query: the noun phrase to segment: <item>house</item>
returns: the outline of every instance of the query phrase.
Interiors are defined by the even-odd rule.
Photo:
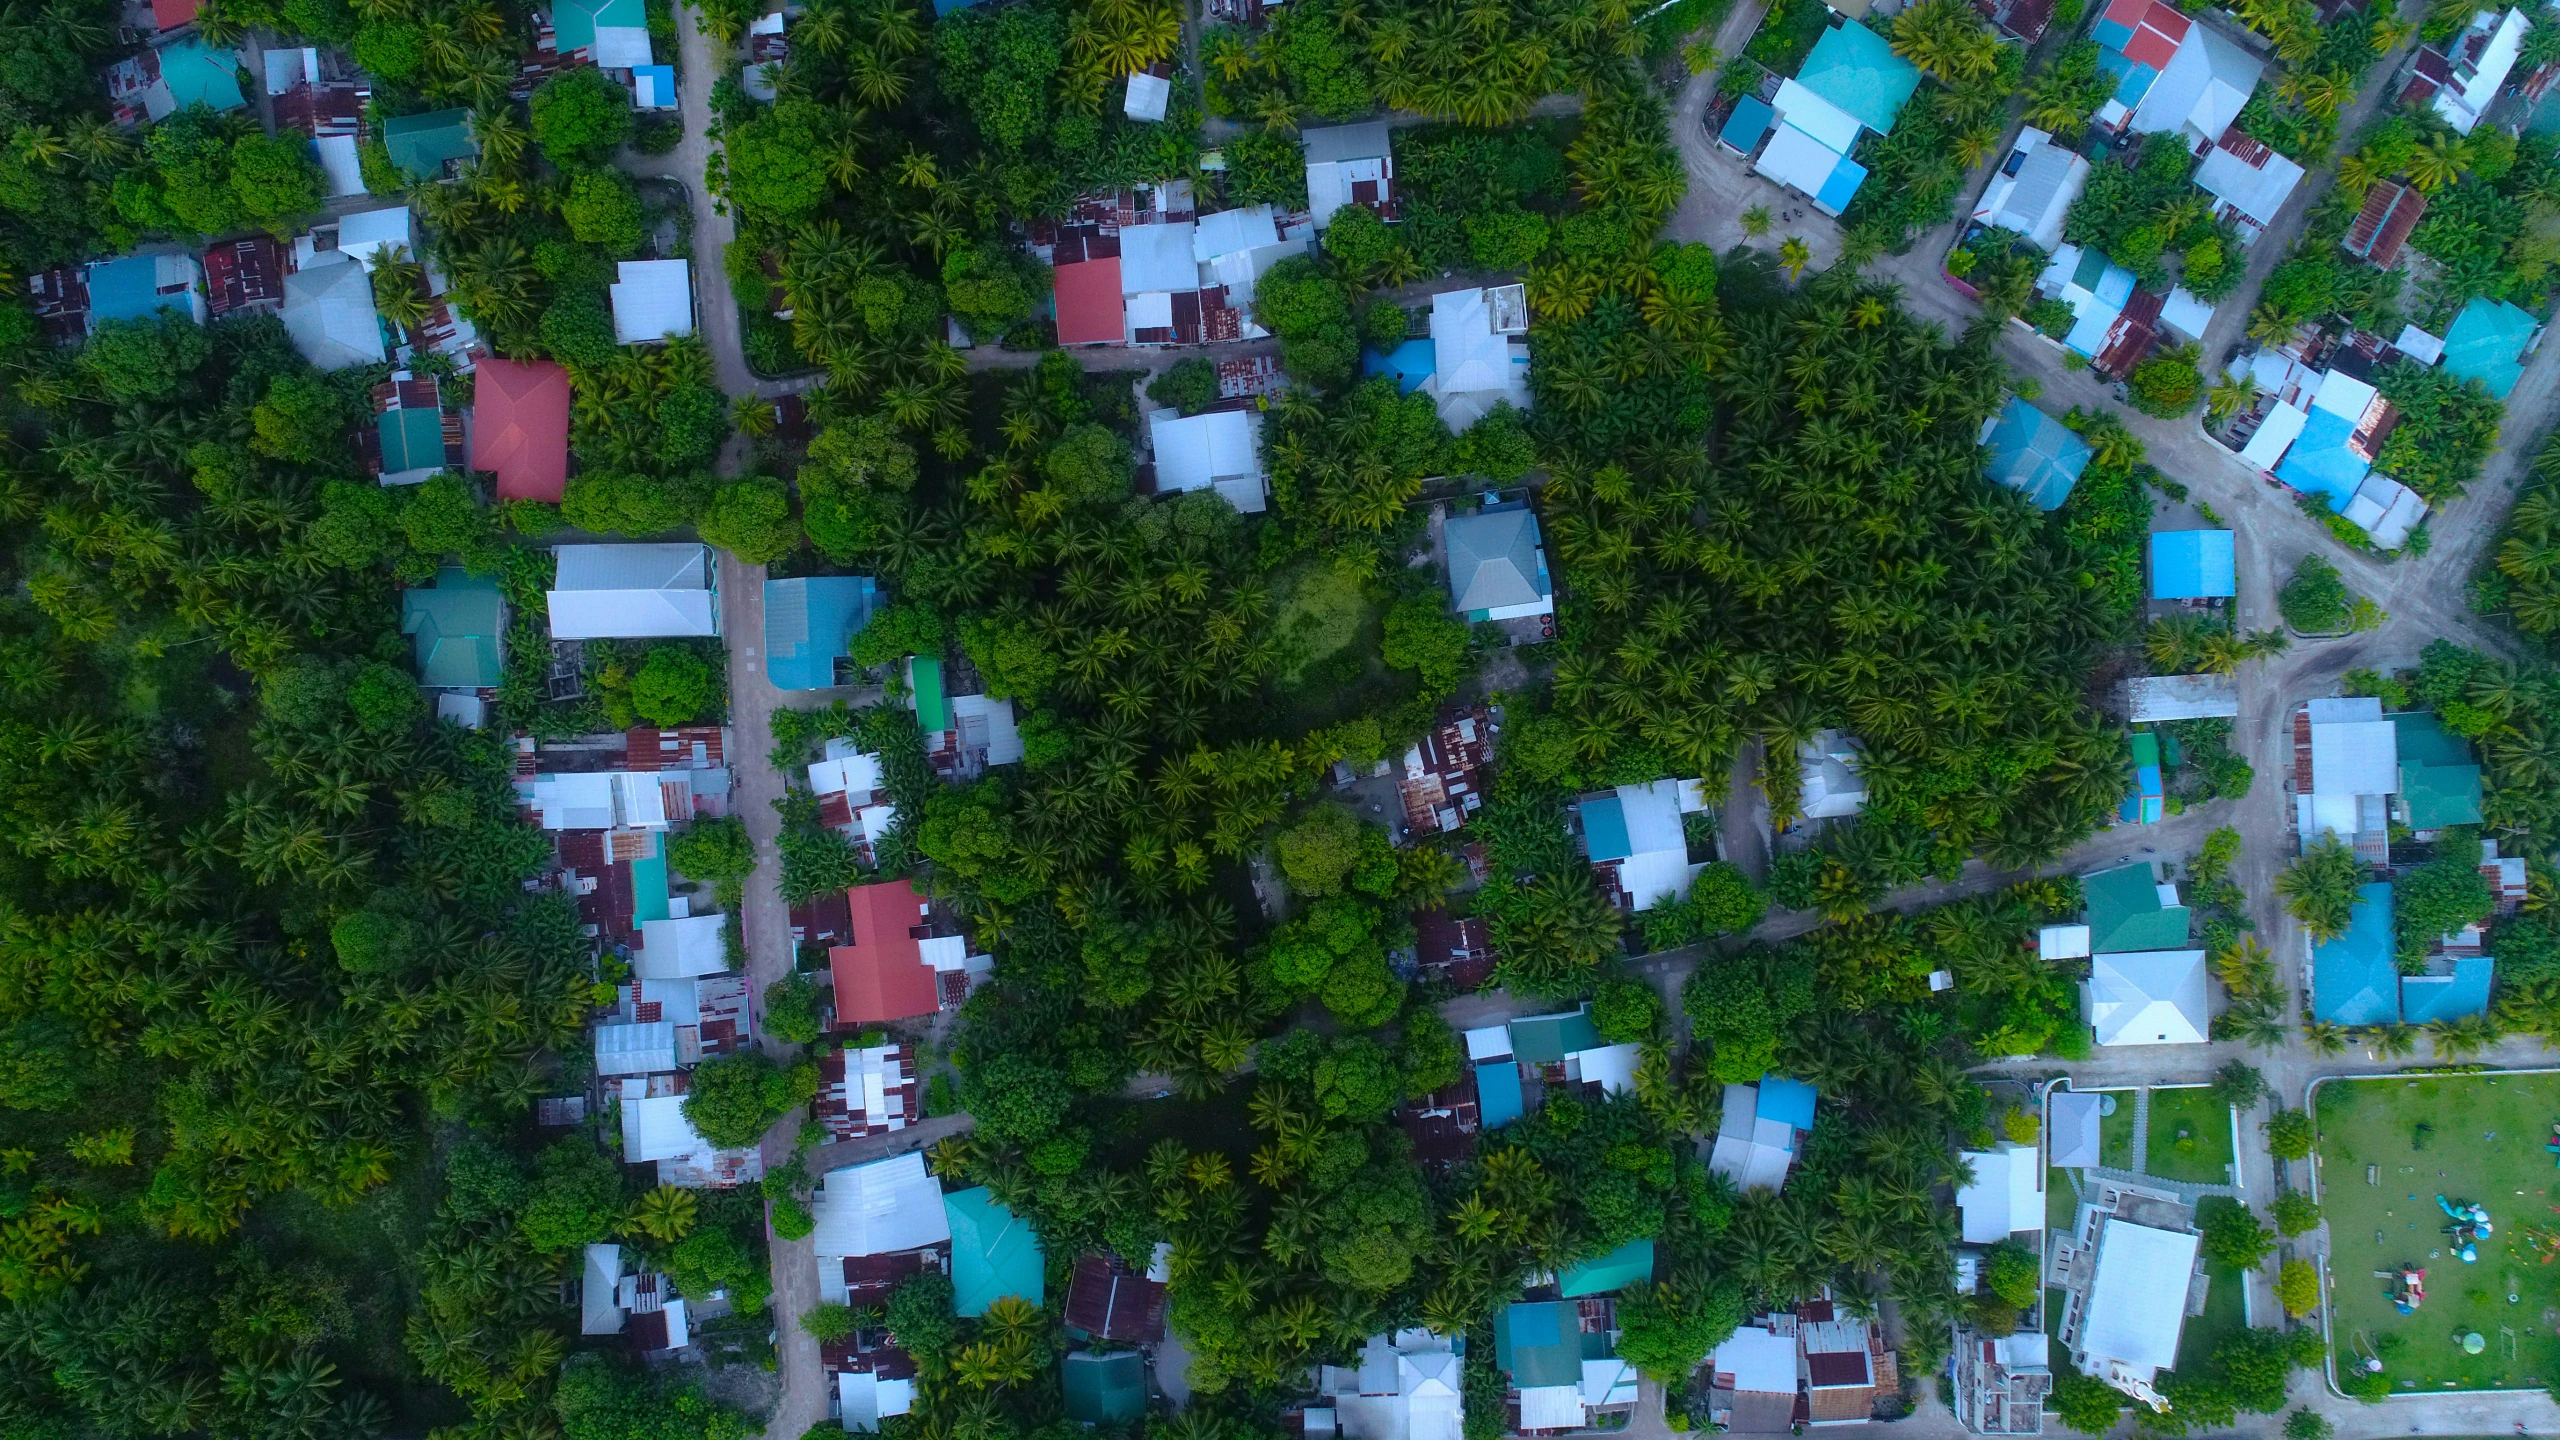
[[[1851,157],[1863,130],[1887,135],[1919,82],[1919,70],[1895,54],[1884,39],[1854,19],[1823,33],[1793,79],[1783,80],[1771,105],[1773,125],[1768,142],[1753,166],[1755,172],[1806,196],[1816,208],[1836,217],[1843,212],[1869,173]]]
[[[1125,343],[1127,338],[1122,295],[1122,266],[1116,250],[1109,256],[1060,264],[1053,273],[1053,296],[1058,342],[1061,346]]]
[[[2317,389],[2308,392],[2305,405],[2279,404],[2241,455],[2297,490],[2328,496],[2332,508],[2367,529],[2384,548],[2397,548],[2425,512],[2424,502],[2396,482],[2372,473],[2382,439],[2398,414],[2368,382],[2335,369],[2317,376]]]
[[[2535,316],[2506,301],[2474,297],[2467,303],[2445,336],[2442,365],[2447,372],[2464,380],[2478,380],[2492,397],[2504,401],[2513,391],[2521,376],[2523,357],[2535,347],[2541,326]]]
[[[2058,246],[2037,281],[2036,293],[2064,304],[2073,313],[2074,324],[2060,342],[2066,349],[2089,360],[2093,369],[2121,381],[2148,355],[2164,329],[2200,339],[2212,309],[2180,287],[2165,296],[2137,287],[2135,275],[2097,250],[2066,243]]]
[[[244,311],[280,306],[283,296],[284,266],[282,253],[272,236],[260,235],[215,244],[204,253],[201,260],[210,317],[217,318]]]
[[[1510,1377],[1517,1433],[1530,1434],[1587,1428],[1598,1414],[1624,1412],[1635,1404],[1638,1389],[1634,1372],[1615,1355],[1614,1305],[1606,1299],[1594,1299],[1512,1303],[1495,1322],[1496,1366]]]
[[[1508,1057],[1522,1064],[1538,1067],[1559,1067],[1569,1055],[1600,1046],[1601,1040],[1595,1024],[1590,1020],[1587,1004],[1574,1011],[1516,1018],[1507,1023]]]
[[[2055,0],[1974,0],[1975,8],[2007,37],[2031,49],[2050,26],[2056,8]]]
[[[1127,78],[1124,96],[1124,115],[1130,120],[1148,123],[1159,123],[1165,120],[1168,112],[1171,90],[1170,75],[1157,74],[1152,69],[1132,72]],[[1156,69],[1167,68],[1163,62],[1158,62]]]
[[[1622,785],[1609,792],[1584,797],[1579,805],[1585,852],[1604,891],[1622,909],[1640,913],[1665,899],[1685,900],[1702,863],[1691,862],[1684,817],[1707,810],[1701,781],[1665,779],[1642,785]]]
[[[581,1275],[581,1333],[587,1335],[628,1335],[634,1349],[645,1356],[683,1348],[691,1343],[691,1329],[685,1300],[674,1295],[668,1276],[656,1273],[623,1274],[621,1247],[609,1243],[585,1246]]]
[[[1996,414],[1984,422],[1977,441],[1986,451],[1985,476],[2022,493],[2040,510],[2053,511],[2062,505],[2094,452],[2085,440],[2055,419],[2013,394]]]
[[[682,1075],[624,1076],[606,1086],[607,1093],[619,1095],[624,1164],[656,1164],[659,1183],[684,1188],[728,1188],[759,1179],[763,1173],[762,1155],[757,1146],[725,1151],[711,1145],[683,1113]]]
[[[1468,710],[1443,710],[1434,728],[1423,735],[1405,754],[1397,787],[1406,828],[1416,834],[1448,833],[1460,829],[1484,801],[1480,770],[1489,762],[1498,729],[1488,708],[1480,705]],[[1425,952],[1422,962],[1427,970],[1436,962]],[[1415,913],[1418,928],[1423,914],[1442,914],[1434,911]]]
[[[605,70],[625,70],[654,63],[643,0],[555,0],[550,9],[558,53],[566,59],[582,52],[589,62]]]
[[[753,98],[769,103],[779,98],[777,83],[791,49],[786,31],[793,12],[787,9],[757,16],[748,26],[746,35],[747,61],[741,72],[741,84]],[[640,84],[642,69],[656,70],[659,66],[633,68],[635,88]]]
[[[566,371],[552,362],[508,360],[492,356],[481,359],[476,366],[469,464],[473,470],[492,473],[496,498],[537,500],[556,504],[565,494],[572,393]]]
[[[1491,1130],[1520,1119],[1525,1112],[1525,1091],[1509,1028],[1500,1024],[1464,1031],[1469,1063],[1478,1098],[1480,1130]],[[1597,1043],[1596,1027],[1590,1034],[1591,1043]]]
[[[1358,124],[1303,130],[1301,138],[1310,206],[1315,229],[1320,233],[1344,204],[1360,204],[1393,221],[1397,208],[1390,130],[1382,120]]]
[[[640,943],[631,961],[634,974],[644,980],[690,979],[721,973],[732,968],[726,940],[728,917],[719,913],[689,913],[647,919],[640,923]]]
[[[2195,1228],[2193,1208],[2172,1193],[2101,1178],[2084,1190],[2072,1230],[2049,1236],[2046,1283],[2066,1292],[2056,1335],[2081,1373],[2108,1384],[2158,1411],[2168,1407],[2154,1386],[2159,1371],[2174,1366],[2185,1316],[2201,1308],[2200,1235]]]
[[[1576,1011],[1517,1018],[1509,1022],[1505,1040],[1470,1045],[1471,1058],[1489,1062],[1498,1056],[1529,1067],[1549,1085],[1594,1088],[1602,1095],[1630,1090],[1639,1047],[1603,1044],[1585,1004]]]
[[[2388,179],[2371,185],[2341,244],[2348,252],[2385,270],[2394,267],[2411,232],[2423,217],[2427,207],[2427,196],[2414,185]]]
[[[1432,1091],[1405,1099],[1394,1108],[1393,1118],[1409,1140],[1413,1158],[1434,1173],[1444,1173],[1472,1153],[1482,1129],[1481,1106],[1472,1074],[1462,1071],[1457,1081]]]
[[[2413,1025],[2453,1021],[2481,1016],[2487,1012],[2494,974],[2495,959],[2484,955],[2432,958],[2429,973],[2400,977],[2401,1021]]]
[[[381,139],[392,163],[415,183],[431,183],[453,178],[462,163],[476,159],[479,147],[470,130],[468,109],[456,108],[395,117],[382,122]]]
[[[149,7],[155,29],[164,33],[193,23],[201,7],[201,0],[152,0]]]
[[[1973,1182],[1958,1189],[1956,1201],[1960,1214],[1962,1242],[1984,1246],[2006,1240],[2018,1232],[2043,1230],[2045,1224],[2044,1169],[2037,1144],[2009,1142],[1986,1151],[1964,1151],[1959,1157],[1973,1172]]]
[[[1656,1255],[1654,1241],[1649,1237],[1628,1242],[1607,1254],[1571,1265],[1559,1274],[1557,1282],[1560,1294],[1567,1299],[1615,1293],[1631,1285],[1650,1283],[1654,1272]]]
[[[1453,609],[1473,623],[1553,614],[1553,582],[1547,567],[1538,520],[1525,499],[1489,505],[1476,513],[1449,517],[1444,526],[1447,574]]]
[[[2381,864],[2387,859],[2388,799],[2399,786],[2398,728],[2383,715],[2380,700],[2369,697],[2313,699],[2296,713],[2297,751],[2308,749],[2308,786],[2298,786],[2296,801],[2297,832],[2306,847],[2328,833],[2347,839],[2368,863]]]
[[[430,689],[476,690],[497,687],[503,680],[503,639],[508,621],[505,603],[495,582],[450,566],[439,570],[432,585],[402,590],[402,632],[411,636],[421,685]]]
[[[632,830],[663,831],[669,828],[671,811],[664,782],[657,775],[618,770],[542,774],[518,783],[519,797],[534,811],[538,825],[545,830]]]
[[[1080,1349],[1062,1356],[1060,1375],[1061,1406],[1066,1419],[1088,1427],[1103,1425],[1118,1427],[1131,1424],[1144,1413],[1146,1401],[1146,1365],[1143,1353],[1128,1349],[1105,1354]]]
[[[2091,929],[2090,945],[2095,955],[2183,948],[2189,935],[2190,911],[2178,902],[2177,886],[2159,882],[2151,862],[2141,861],[2082,877],[2086,921]]]
[[[2234,127],[2222,132],[2193,176],[2194,185],[2216,199],[2215,218],[2233,225],[2247,245],[2269,226],[2306,173],[2300,165]]]
[[[1719,143],[1747,160],[1777,123],[1773,105],[1753,94],[1737,98],[1718,134]]]
[[[2400,1023],[2400,976],[2396,961],[2393,887],[2387,882],[2361,885],[2345,932],[2330,940],[2308,943],[2312,1017],[2318,1021],[2346,1027]]]
[[[1815,1126],[1817,1094],[1809,1084],[1780,1077],[1765,1076],[1755,1084],[1728,1084],[1724,1087],[1720,1123],[1710,1151],[1709,1168],[1728,1179],[1738,1190],[1780,1189],[1800,1150],[1800,1142]]]
[[[2130,824],[2155,824],[2164,817],[2165,795],[2158,737],[2149,730],[2135,731],[2130,737],[2131,785],[2118,811],[2118,821]]]
[[[661,64],[631,66],[634,110],[660,112],[678,109],[679,93],[674,66]],[[763,67],[750,66],[745,73],[749,75],[768,73]]]
[[[105,322],[148,319],[166,309],[204,325],[210,310],[201,289],[202,271],[196,259],[184,254],[132,254],[109,260],[93,262],[86,267],[87,323],[91,329]]]
[[[197,104],[221,113],[239,109],[246,103],[240,82],[240,56],[236,50],[211,46],[192,35],[155,47],[147,47],[107,71],[107,87],[112,114],[119,124],[134,125],[144,118],[156,122]]]
[[[939,775],[962,782],[977,779],[989,766],[1020,763],[1026,755],[1011,700],[991,698],[983,693],[947,694],[941,661],[933,656],[910,656],[905,665],[908,699],[924,736],[928,760]]]
[[[404,205],[353,212],[341,217],[333,227],[318,227],[306,240],[316,246],[323,234],[334,234],[334,250],[361,265],[369,274],[379,262],[396,251],[416,255],[415,228],[410,210]],[[310,263],[301,240],[296,241],[297,261]]]
[[[1728,1432],[1785,1433],[1794,1427],[1799,1398],[1798,1348],[1795,1338],[1765,1323],[1740,1325],[1710,1353],[1710,1416]]]
[[[699,544],[567,544],[553,547],[558,571],[547,597],[551,632],[554,639],[702,637],[720,635],[716,572],[707,547]]]
[[[2218,529],[2156,532],[2149,537],[2152,599],[2158,600],[2230,599],[2236,596],[2236,554],[2234,531]]]
[[[1259,514],[1267,508],[1268,485],[1260,454],[1261,416],[1245,411],[1212,411],[1184,418],[1169,408],[1150,412],[1150,441],[1155,457],[1155,482],[1157,494],[1212,490],[1242,514]]]
[[[781,690],[812,690],[837,686],[835,661],[848,655],[849,640],[865,628],[880,603],[876,581],[866,576],[826,576],[764,581],[763,591],[767,680]]]
[[[1799,813],[1806,819],[1844,818],[1859,813],[1866,798],[1866,786],[1857,769],[1863,754],[1861,744],[1839,729],[1823,729],[1797,747],[1800,780]]]
[[[1882,1336],[1869,1321],[1849,1316],[1827,1299],[1802,1302],[1794,1312],[1808,1427],[1872,1422],[1879,1393],[1899,1393],[1898,1359],[1884,1347]]]
[[[913,1357],[894,1343],[894,1336],[883,1330],[859,1330],[840,1347],[822,1347],[822,1362],[834,1376],[837,1415],[844,1428],[851,1433],[878,1434],[885,1419],[912,1414],[918,1370]]]
[[[952,1275],[956,1313],[963,1318],[979,1318],[997,1299],[1018,1298],[1037,1308],[1044,1298],[1043,1249],[1030,1219],[1017,1216],[984,1185],[942,1197],[952,1244]]]
[[[375,421],[371,435],[375,473],[383,485],[418,484],[448,469],[461,470],[465,455],[462,417],[444,407],[436,377],[395,370],[391,379],[373,387]]]
[[[1114,1254],[1088,1253],[1079,1258],[1072,1272],[1063,1313],[1064,1325],[1084,1338],[1143,1345],[1165,1339],[1170,1246],[1159,1242],[1152,1265],[1140,1272]]]
[[[1969,1432],[1989,1436],[2035,1436],[2043,1434],[2043,1403],[2053,1390],[2049,1359],[2050,1337],[2040,1333],[2023,1332],[1997,1338],[1985,1337],[1963,1330],[1954,1349],[1952,1373],[1956,1418]]]
[[[2098,1046],[2206,1043],[2210,1020],[2206,976],[2206,952],[2199,949],[2099,953],[2092,957],[2090,978],[2082,983],[2084,1014],[2093,1028]]]
[[[2449,825],[2475,825],[2482,822],[2482,773],[2468,741],[2446,731],[2431,711],[2396,712],[2387,717],[2394,727],[2399,782],[2390,807],[2393,820],[2409,828],[2421,841],[2433,839],[2436,832]]]
[[[590,1244],[584,1247],[581,1271],[580,1306],[582,1336],[620,1334],[626,1324],[626,1314],[616,1302],[621,1272],[621,1247],[613,1244]]]
[[[2044,960],[2087,959],[2091,953],[2092,928],[2085,924],[2058,924],[2039,926],[2037,944],[2039,958]]]
[[[337,370],[383,362],[386,352],[371,277],[364,267],[335,252],[325,252],[321,258],[285,277],[282,316],[287,333],[298,353],[320,370]]]
[[[896,825],[897,813],[885,788],[880,756],[860,751],[851,740],[836,736],[826,742],[822,758],[807,768],[808,784],[819,805],[819,823],[843,833],[868,864],[876,844]],[[849,907],[838,941],[851,937]]]
[[[2498,841],[2484,838],[2481,842],[2482,855],[2479,872],[2495,897],[2495,914],[2502,917],[2515,914],[2529,894],[2529,883],[2526,862],[2522,856],[2500,856]]]
[[[1133,343],[1191,343],[1199,339],[1199,280],[1197,263],[1193,258],[1196,223],[1185,221],[1129,225],[1121,228],[1119,267],[1126,341]]]
[[[842,1304],[878,1303],[907,1275],[944,1267],[952,1239],[941,1187],[927,1172],[922,1154],[912,1151],[888,1159],[832,1170],[824,1176],[811,1205],[815,1226],[811,1239],[818,1263],[820,1301]]]
[[[2403,105],[2426,105],[2462,136],[2471,134],[2504,87],[2520,55],[2522,40],[2532,24],[2523,10],[2509,9],[2502,14],[2492,10],[2475,11],[2463,30],[2444,43],[2423,46],[2414,59],[2400,95]]]
[[[2046,1108],[2046,1164],[2052,1168],[2086,1168],[2102,1164],[2102,1114],[2105,1099],[2096,1091],[2056,1090],[2048,1093]]]
[[[894,1133],[921,1118],[921,1086],[915,1073],[913,1048],[893,1043],[874,1046],[841,1046],[818,1056],[820,1087],[815,1106],[816,1119],[835,1139],[846,1140]]]
[[[1400,393],[1419,391],[1432,395],[1441,418],[1454,431],[1463,431],[1501,404],[1524,412],[1533,404],[1527,385],[1529,358],[1525,337],[1529,322],[1524,284],[1515,284],[1438,293],[1433,296],[1429,338],[1407,341],[1388,357],[1372,354],[1363,361],[1368,374],[1397,374]]]
[[[2069,147],[2055,142],[2051,133],[2030,126],[2025,129],[1985,191],[1972,216],[1978,224],[2022,235],[2048,255],[2060,244],[2065,218],[2085,187],[2091,169],[2088,161]]]
[[[2131,721],[2136,724],[2196,718],[2236,717],[2239,711],[2238,681],[2234,676],[2200,674],[2163,677],[2134,677],[2125,681],[2125,701]]]
[[[609,288],[618,344],[647,344],[690,335],[695,331],[689,262],[683,259],[618,261],[618,280]]]
[[[2164,0],[2112,0],[2093,32],[2101,47],[2101,69],[2117,78],[2117,89],[2093,117],[2100,128],[2137,134],[2178,133],[2194,151],[2212,145],[2230,128],[2255,89],[2264,64],[2205,24],[2190,19]]]
[[[848,943],[830,948],[828,956],[834,986],[837,1030],[846,1031],[937,1013],[942,1004],[938,975],[944,971],[962,972],[967,959],[966,941],[958,936],[926,937],[916,933],[926,929],[929,908],[906,879],[854,886],[847,892],[852,934]]]
[[[1461,1440],[1463,1425],[1461,1355],[1465,1339],[1438,1335],[1424,1329],[1412,1328],[1371,1336],[1360,1351],[1356,1367],[1320,1366],[1315,1387],[1329,1410],[1332,1432],[1348,1440]],[[1310,1409],[1305,1435],[1318,1436],[1323,1421]]]

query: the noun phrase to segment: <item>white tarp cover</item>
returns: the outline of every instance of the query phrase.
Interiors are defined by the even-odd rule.
[[[2313,793],[2325,796],[2377,795],[2395,793],[2398,788],[2396,729],[2389,721],[2380,719],[2322,724],[2316,717],[2311,725]]]
[[[1713,1351],[1712,1368],[1720,1384],[1729,1375],[1732,1390],[1790,1395],[1796,1394],[1797,1342],[1791,1337],[1777,1335],[1762,1327],[1748,1326],[1737,1329]]]
[[[2287,404],[2279,404],[2269,411],[2240,453],[2243,460],[2261,470],[2272,471],[2293,442],[2303,433],[2309,418],[2307,409]]]
[[[2004,1240],[2017,1231],[2044,1227],[2044,1197],[2038,1186],[2040,1168],[2038,1146],[2012,1142],[1987,1151],[1966,1151],[1960,1157],[1972,1167],[1976,1182],[1957,1191],[1963,1242],[1970,1244],[1989,1244]]]

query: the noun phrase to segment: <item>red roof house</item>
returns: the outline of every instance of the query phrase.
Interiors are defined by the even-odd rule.
[[[1126,338],[1122,293],[1121,261],[1117,256],[1058,266],[1053,275],[1060,345],[1122,343]]]
[[[498,498],[560,502],[565,491],[571,397],[567,372],[550,362],[520,362],[491,357],[480,361],[476,368],[474,428],[469,462],[472,469],[495,473]]]
[[[916,932],[922,930],[924,903],[907,880],[899,880],[854,887],[847,892],[852,941],[829,949],[838,1029],[846,1029],[933,1014],[941,1007],[935,971],[924,961]]]
[[[2098,34],[2102,43],[2111,43],[2127,58],[2158,71],[2166,68],[2185,38],[2192,22],[2174,6],[2162,0],[2115,0],[2106,11]],[[2123,35],[2111,27],[2122,27]]]
[[[196,18],[201,0],[152,0],[152,10],[156,29],[165,32],[190,23]]]

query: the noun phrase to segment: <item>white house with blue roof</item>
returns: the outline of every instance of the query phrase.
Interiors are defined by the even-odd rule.
[[[202,284],[202,269],[194,257],[184,254],[131,254],[88,264],[85,278],[89,299],[89,321],[92,327],[107,321],[147,319],[165,308],[202,325],[208,320],[209,308]]]
[[[765,580],[763,603],[768,680],[780,690],[814,690],[836,686],[835,660],[848,654],[850,639],[864,629],[880,604],[876,581],[868,576],[830,576]]]
[[[1702,781],[1667,779],[1644,785],[1625,785],[1583,798],[1579,805],[1586,851],[1596,875],[1621,909],[1640,913],[1665,899],[1686,900],[1696,875],[1704,866],[1690,861],[1683,816],[1707,809]]]
[[[2243,461],[2296,490],[2324,495],[2333,510],[2366,530],[2381,549],[2400,549],[2428,508],[2415,492],[2373,468],[2392,410],[2371,384],[2342,370],[2315,372],[2281,351],[2262,348],[2229,373],[2247,378],[2263,396],[2273,399],[2238,452]]]
[[[1727,1084],[1724,1089],[1720,1124],[1710,1151],[1709,1168],[1732,1183],[1739,1190],[1779,1190],[1800,1151],[1802,1140],[1814,1128],[1818,1095],[1812,1086],[1794,1079],[1765,1075],[1754,1084]]]
[[[2326,941],[2308,943],[2313,1019],[2347,1027],[2395,1023],[2401,1020],[2392,887],[2388,882],[2362,885],[2345,933]]]
[[[1807,196],[1816,208],[1836,217],[1845,210],[1869,172],[1850,157],[1863,131],[1888,134],[1921,79],[1919,69],[1893,53],[1887,41],[1853,19],[1823,33],[1794,78],[1782,81],[1775,99],[1766,104],[1766,144],[1752,166],[1758,174]],[[1765,118],[1738,105],[1727,132],[1744,133]]]

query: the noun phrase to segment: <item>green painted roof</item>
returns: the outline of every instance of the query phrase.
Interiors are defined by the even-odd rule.
[[[442,179],[446,162],[471,158],[478,152],[468,130],[468,110],[455,108],[392,118],[383,124],[383,141],[393,163],[416,180]]]
[[[2160,750],[2157,738],[2151,731],[2135,731],[2131,738],[2131,750],[2133,763],[2138,766],[2146,765],[2157,766],[2160,762]]]
[[[2430,830],[2452,825],[2481,823],[2482,773],[2468,741],[2445,730],[2432,712],[2414,711],[2388,715],[2395,728],[2401,800],[2407,811],[2407,823],[2412,830]]]
[[[1655,1266],[1655,1242],[1649,1238],[1632,1241],[1605,1255],[1568,1267],[1559,1278],[1560,1293],[1567,1298],[1607,1294],[1650,1280]]]
[[[498,686],[502,680],[503,601],[495,584],[450,567],[439,572],[434,586],[404,590],[402,629],[413,637],[421,684],[433,688],[481,688]]]
[[[1508,1027],[1515,1059],[1527,1063],[1559,1063],[1569,1054],[1597,1047],[1601,1043],[1595,1024],[1588,1018],[1587,1007],[1571,1014],[1528,1017],[1511,1020]]]
[[[1798,82],[1872,130],[1889,134],[1901,107],[1910,99],[1921,77],[1915,65],[1893,54],[1889,43],[1862,24],[1853,20],[1824,33],[1795,76]]]
[[[1082,1350],[1068,1353],[1061,1362],[1061,1384],[1063,1407],[1067,1418],[1088,1425],[1129,1423],[1143,1414],[1146,1405],[1144,1358],[1136,1351],[1126,1350],[1103,1356]]]
[[[631,861],[634,896],[634,923],[670,918],[670,896],[668,866],[662,855]]]
[[[1515,1303],[1506,1308],[1495,1325],[1496,1365],[1511,1375],[1516,1386],[1523,1388],[1580,1383],[1582,1347],[1576,1306],[1558,1301]]]
[[[2188,938],[2189,912],[2186,906],[2163,907],[2158,896],[2156,875],[2150,863],[2139,862],[2084,877],[2082,882],[2093,955],[2184,948]]]
[[[1036,1233],[1029,1219],[1017,1217],[984,1186],[946,1196],[944,1201],[953,1244],[953,1276],[956,1312],[963,1317],[982,1316],[994,1301],[1011,1295],[1039,1306],[1044,1296],[1043,1258]]]
[[[565,55],[574,50],[594,46],[598,28],[644,28],[647,22],[644,0],[558,0],[551,8],[558,53]]]
[[[377,417],[377,431],[382,448],[382,474],[395,474],[409,470],[442,468],[446,461],[441,411],[422,407],[403,407],[382,412]]]
[[[939,658],[917,656],[910,659],[909,676],[912,704],[922,730],[928,733],[951,729],[951,715],[945,696]]]

